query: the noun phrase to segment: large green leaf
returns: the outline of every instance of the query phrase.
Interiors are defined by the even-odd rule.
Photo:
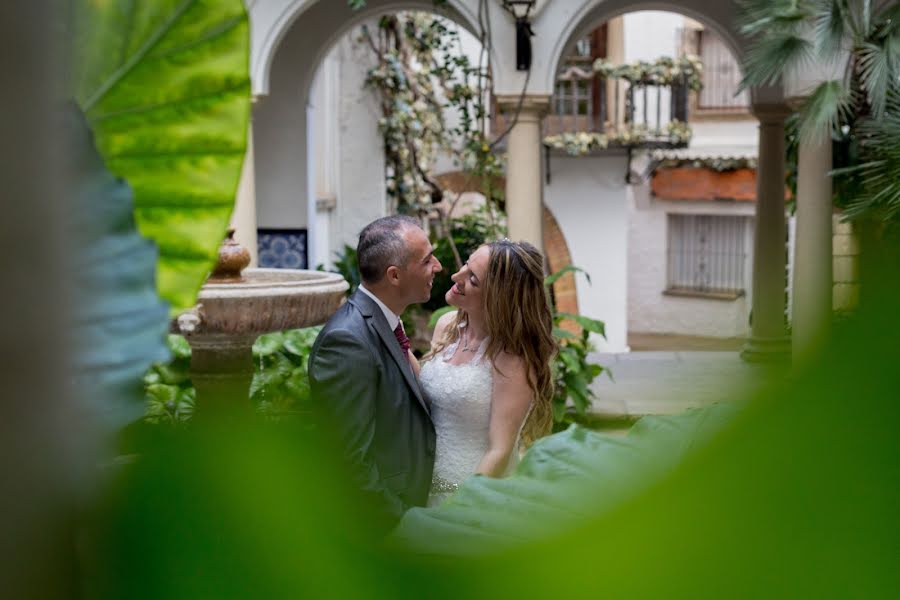
[[[158,270],[159,290],[175,311],[191,306],[212,264],[232,210],[246,144],[249,109],[249,38],[247,17],[242,0],[74,0],[73,92],[93,128],[98,147],[110,171],[128,181],[135,192],[135,216],[141,232],[160,246]]]
[[[599,334],[605,338],[605,323],[601,321],[572,313],[561,312],[556,315],[557,322],[565,320],[571,320],[578,324],[582,328],[590,332]]]
[[[736,410],[732,405],[716,405],[669,417],[646,417],[635,424],[627,437],[592,432],[575,424],[564,432],[540,440],[526,454],[513,476],[503,479],[474,476],[467,480],[453,497],[437,508],[410,510],[394,534],[393,541],[413,552],[430,555],[456,555],[491,554],[527,541],[535,541],[578,526],[589,515],[601,514],[634,497],[680,464],[693,446],[701,446],[733,420]]]
[[[142,376],[152,362],[166,360],[169,355],[165,342],[168,319],[167,308],[157,295],[155,287],[156,249],[153,244],[139,235],[135,227],[129,186],[107,172],[93,144],[90,131],[82,114],[73,106],[66,114],[64,132],[68,150],[66,155],[71,158],[69,200],[66,206],[74,255],[72,270],[74,344],[76,349],[73,372],[79,393],[104,420],[109,427],[116,428],[139,418],[144,410],[140,382]]]
[[[588,272],[576,266],[570,264],[561,269],[560,270],[545,277],[544,282],[544,286],[551,286],[559,279],[563,276],[569,273],[579,272],[584,274],[585,277],[589,284],[591,284],[591,279]]]

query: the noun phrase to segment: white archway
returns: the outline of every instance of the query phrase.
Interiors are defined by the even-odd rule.
[[[387,203],[383,182],[383,167],[377,135],[377,117],[366,114],[362,105],[351,111],[353,124],[342,123],[342,139],[349,141],[343,147],[358,147],[349,161],[343,153],[338,159],[314,156],[312,124],[318,119],[311,94],[317,71],[330,51],[355,28],[379,15],[406,10],[416,10],[440,15],[472,33],[478,26],[471,9],[477,2],[453,0],[439,10],[428,0],[369,0],[364,10],[352,10],[345,0],[273,0],[248,4],[251,16],[253,88],[257,98],[253,112],[255,183],[255,204],[259,228],[282,229],[306,229],[311,268],[333,257],[331,253],[350,240],[336,234],[330,244],[316,243],[315,236],[331,229],[346,238],[360,229],[367,222],[386,213]],[[316,211],[315,164],[323,160],[332,160],[339,171],[352,172],[358,182],[338,195],[337,208],[328,214],[334,217],[333,225],[324,224]],[[345,98],[337,97],[334,102],[341,103]]]
[[[250,64],[253,95],[268,95],[272,65],[282,43],[297,22],[302,18],[304,25],[311,24],[313,32],[319,40],[319,52],[309,60],[312,65],[318,65],[324,55],[343,34],[376,15],[405,10],[417,10],[441,14],[474,33],[478,30],[477,3],[470,0],[450,0],[437,11],[431,0],[368,0],[366,7],[360,10],[352,10],[345,1],[325,0],[246,0],[251,24],[251,51]],[[496,57],[490,56],[492,62]]]

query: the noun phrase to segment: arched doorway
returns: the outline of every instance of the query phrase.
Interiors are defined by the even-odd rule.
[[[381,14],[403,10],[436,11],[429,0],[414,0],[399,3],[382,0],[369,0],[364,10],[354,11],[345,3],[320,0],[279,1],[249,5],[254,37],[252,62],[254,90],[259,93],[253,113],[256,225],[261,231],[287,235],[306,235],[309,254],[305,264],[311,268],[328,261],[346,242],[355,245],[355,235],[367,223],[388,211],[384,182],[383,141],[379,139],[377,105],[362,88],[367,65],[352,53],[352,31]],[[464,2],[451,1],[441,11],[441,16],[471,30],[476,23]],[[323,187],[322,179],[333,182]]]

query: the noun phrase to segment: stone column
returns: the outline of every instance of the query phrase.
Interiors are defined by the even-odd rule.
[[[235,239],[245,248],[249,251],[251,258],[250,266],[255,268],[258,264],[257,221],[256,217],[255,174],[253,143],[252,108],[251,109],[251,122],[248,126],[247,146],[240,179],[236,194],[235,207],[231,219],[231,225],[235,230]],[[256,98],[252,104],[256,104]]]
[[[754,105],[754,114],[759,120],[759,153],[757,175],[757,195],[753,266],[752,293],[751,335],[742,352],[742,359],[752,362],[765,362],[788,358],[790,351],[790,342],[785,330],[786,248],[785,191],[785,139],[784,122],[790,111],[786,105]]]
[[[606,83],[606,114],[613,130],[618,130],[624,127],[625,113],[625,80],[619,81],[617,94],[616,78],[610,78]],[[607,58],[611,63],[620,65],[625,63],[624,46],[625,42],[624,15],[610,19],[607,23]],[[618,115],[615,113],[618,105]]]
[[[506,126],[512,125],[507,140],[506,210],[508,217],[509,237],[514,240],[525,240],[543,251],[543,226],[542,133],[541,122],[549,107],[549,96],[525,96],[517,117],[516,112],[519,105],[519,96],[497,96],[499,109],[505,113]]]
[[[832,181],[828,173],[832,166],[831,140],[824,136],[820,141],[801,141],[798,153],[798,170],[795,250],[792,298],[792,339],[793,355],[796,360],[814,350],[827,336],[831,320],[832,304]]]

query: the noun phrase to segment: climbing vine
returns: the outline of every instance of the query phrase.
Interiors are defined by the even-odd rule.
[[[475,60],[465,52],[457,27],[440,16],[419,12],[403,12],[382,16],[375,26],[363,25],[357,41],[370,49],[374,64],[367,74],[365,85],[375,91],[382,112],[377,125],[384,141],[387,192],[399,213],[437,217],[441,237],[451,228],[447,218],[455,199],[435,175],[434,166],[440,156],[449,156],[455,166],[479,183],[487,202],[493,237],[497,236],[503,227],[499,204],[502,200],[502,190],[495,184],[503,173],[503,165],[488,137],[487,91],[491,85],[484,49]],[[460,258],[454,248],[454,258],[459,264]],[[485,36],[480,36],[482,44],[488,43]],[[439,202],[444,210],[434,209]]]

